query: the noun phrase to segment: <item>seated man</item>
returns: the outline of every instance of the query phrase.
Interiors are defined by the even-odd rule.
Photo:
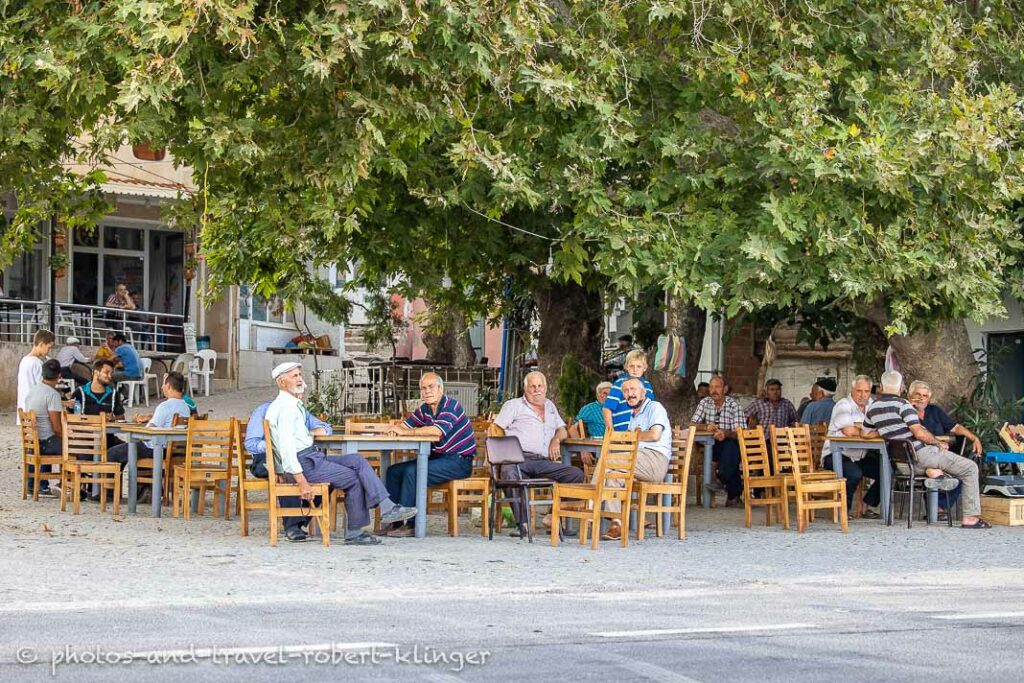
[[[120,368],[113,373],[113,382],[117,383],[129,380],[136,380],[141,379],[143,373],[141,359],[136,349],[127,340],[123,333],[117,332],[112,335],[111,340],[112,347]]]
[[[432,445],[427,468],[427,486],[436,486],[455,479],[465,479],[471,475],[476,446],[473,430],[462,406],[455,398],[444,394],[442,379],[435,373],[429,372],[420,377],[419,385],[423,404],[406,419],[403,424],[394,426],[390,431],[390,435],[417,436],[427,436],[437,439]],[[386,473],[386,487],[392,500],[405,507],[413,507],[416,502],[416,460],[412,459],[391,466]],[[408,519],[403,526],[400,522],[387,532],[388,536],[408,537],[414,534],[414,519]]]
[[[552,401],[546,398],[547,385],[545,376],[540,371],[532,371],[523,378],[524,397],[512,399],[504,403],[493,423],[505,430],[506,435],[518,437],[525,459],[518,469],[526,477],[543,478],[562,483],[580,483],[584,481],[584,474],[580,469],[562,463],[560,443],[567,435],[565,424]],[[513,513],[519,526],[519,534],[525,535],[525,509],[514,509]],[[511,472],[502,473],[507,479],[516,476]]]
[[[836,404],[833,398],[837,388],[837,382],[835,378],[827,377],[820,377],[812,387],[812,399],[799,413],[800,424],[814,425],[829,422]]]
[[[666,408],[660,403],[646,397],[646,389],[640,379],[632,377],[624,382],[622,386],[626,402],[631,410],[631,416],[627,431],[638,431],[640,440],[637,456],[634,477],[637,481],[657,483],[665,481],[671,456],[672,431]],[[606,534],[601,537],[607,540],[621,540],[622,529],[617,521],[613,521]],[[612,512],[620,512],[621,504],[617,501],[608,501],[605,507]],[[621,480],[608,480],[608,486],[622,486]]]
[[[91,415],[107,414],[107,419],[113,421],[123,420],[125,411],[120,393],[115,391],[112,386],[113,382],[114,362],[106,359],[101,359],[93,362],[93,370],[92,381],[77,388],[72,394],[75,404],[75,412],[80,414]],[[107,434],[108,449],[112,449],[123,442],[113,434]]]
[[[267,401],[256,408],[249,418],[244,439],[244,447],[251,456],[250,470],[255,477],[265,479],[269,476],[266,466],[266,445],[263,424],[266,414],[271,402]],[[308,533],[304,528],[310,518],[289,516],[284,518],[285,537],[291,542],[300,542],[308,539]],[[333,431],[330,425],[322,421],[307,411],[305,413],[306,427],[312,435],[331,435]],[[302,506],[301,498],[294,496],[281,496],[278,501],[281,507],[296,508]],[[189,406],[193,413],[195,409]]]
[[[758,425],[762,425],[767,435],[770,427],[785,428],[795,425],[798,420],[795,408],[789,400],[782,397],[782,383],[777,379],[770,379],[766,382],[763,396],[748,405],[745,412],[748,426],[752,428]]]
[[[643,376],[648,368],[647,355],[641,349],[635,349],[626,354],[625,365],[625,373],[615,380],[604,403],[603,416],[606,430],[625,431],[629,422],[631,411],[623,398],[622,383],[631,377],[640,379],[644,385],[647,392],[647,398],[655,399],[651,383]]]
[[[709,396],[711,394],[709,392],[710,386],[708,382],[700,382],[696,388],[696,398],[698,402]]]
[[[880,460],[877,452],[864,449],[843,448],[842,453],[843,476],[846,482],[848,508],[852,509],[854,502],[854,494],[861,479],[866,476],[875,481],[864,495],[864,501],[868,507],[862,517],[870,519],[877,519],[881,516],[878,508],[880,500]],[[859,375],[852,380],[850,395],[837,402],[831,416],[827,433],[829,437],[847,436],[859,437],[870,401],[872,379],[865,375]],[[827,469],[834,469],[834,454],[830,441],[826,440],[821,454],[823,467]]]
[[[955,480],[959,480],[963,491],[963,507],[962,528],[987,529],[991,526],[980,517],[980,491],[977,466],[973,461],[956,455],[944,449],[942,444],[922,426],[914,408],[909,402],[899,396],[903,383],[903,376],[894,370],[883,373],[881,380],[881,395],[867,410],[863,436],[870,438],[879,436],[885,440],[900,439],[909,439],[915,451],[915,474],[926,474],[925,487],[948,491],[956,486]]]
[[[575,418],[585,424],[587,438],[603,438],[606,428],[603,415],[603,406],[613,385],[606,381],[598,384],[595,391],[597,400],[581,407]]]
[[[144,415],[136,416],[136,422],[143,423],[148,427],[163,429],[172,427],[175,415],[187,419],[190,414],[189,408],[182,398],[185,382],[183,375],[173,371],[166,374],[161,389],[165,400],[157,406],[152,417],[147,419]],[[109,449],[107,456],[108,461],[126,465],[128,461],[128,450],[129,444],[123,443]],[[137,456],[139,460],[152,458],[155,445],[154,441],[140,442],[137,446]],[[149,494],[148,490],[144,489],[140,494],[139,502],[146,502]],[[165,446],[167,440],[163,437],[155,437]]]
[[[908,392],[908,399],[915,408],[923,426],[936,437],[955,436],[971,443],[972,451],[975,456],[982,455],[982,445],[980,439],[970,430],[953,420],[940,406],[930,403],[933,393],[929,385],[919,380],[911,383]],[[954,506],[960,495],[960,485],[948,492],[939,492],[940,520],[944,520],[950,509]],[[961,451],[961,445],[950,442],[949,447],[950,452]]]
[[[302,375],[302,366],[295,362],[286,362],[275,367],[271,374],[281,391],[267,410],[266,420],[269,424],[274,447],[275,467],[282,478],[296,483],[304,500],[313,500],[312,483],[327,483],[333,488],[342,488],[345,492],[344,502],[346,510],[346,544],[365,545],[379,544],[381,539],[363,530],[370,522],[369,509],[380,506],[382,525],[388,525],[414,517],[417,510],[392,503],[385,487],[366,460],[359,454],[328,456],[314,447],[314,436],[307,427],[306,412],[300,400],[306,388]]]
[[[715,375],[709,382],[709,396],[699,403],[691,419],[691,424],[695,426],[706,425],[712,431],[715,442],[712,452],[712,460],[718,463],[718,481],[712,481],[709,487],[712,491],[725,492],[727,496],[726,506],[730,507],[738,505],[743,489],[742,473],[740,466],[740,453],[736,430],[743,427],[745,423],[744,413],[739,403],[733,398],[727,395],[728,384],[722,376]]]
[[[25,397],[24,410],[35,414],[39,440],[40,454],[55,455],[62,453],[62,420],[63,406],[60,394],[55,387],[60,377],[60,366],[58,360],[50,359],[42,363],[41,382],[32,386]],[[56,491],[51,491],[49,480],[41,480],[39,488],[40,495],[56,495]],[[50,472],[51,465],[40,465],[40,472]],[[30,491],[34,489],[34,480],[29,476],[28,485]],[[29,465],[30,470],[35,466]]]
[[[76,337],[71,336],[66,339],[66,344],[61,348],[56,357],[61,367],[61,376],[66,379],[74,380],[78,384],[83,384],[91,380],[90,362],[80,350],[80,340]]]

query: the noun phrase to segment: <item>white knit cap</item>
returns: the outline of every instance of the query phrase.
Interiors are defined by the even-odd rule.
[[[289,362],[285,362],[278,365],[273,369],[271,375],[274,380],[278,379],[282,375],[302,366],[301,363],[291,361]]]

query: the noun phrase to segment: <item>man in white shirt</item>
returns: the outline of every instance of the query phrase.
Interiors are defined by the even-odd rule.
[[[33,346],[29,354],[23,357],[19,365],[17,380],[17,408],[24,410],[26,406],[25,401],[30,389],[42,381],[42,364],[52,348],[55,338],[51,330],[41,329],[34,334]],[[19,419],[16,424],[21,424]]]
[[[880,501],[880,462],[878,454],[861,449],[843,448],[842,453],[843,461],[843,474],[847,487],[847,505],[852,509],[855,491],[861,479],[866,476],[874,480],[874,484],[865,492],[864,499],[868,507],[863,516],[872,519],[878,519],[880,514],[877,508]],[[830,420],[827,434],[829,437],[850,436],[858,437],[862,435],[861,427],[866,417],[866,412],[871,400],[872,379],[865,375],[859,375],[853,379],[849,396],[845,397],[836,403]],[[830,441],[825,441],[822,454],[822,465],[828,469],[834,469],[833,462],[834,455]]]
[[[80,385],[91,381],[91,362],[80,350],[80,341],[77,337],[71,336],[66,339],[65,345],[58,352],[56,357],[61,367],[61,376],[67,379],[76,380]],[[76,363],[81,364],[80,368],[75,367]]]
[[[301,364],[294,362],[286,362],[276,366],[271,374],[281,392],[267,410],[265,419],[269,423],[277,473],[298,484],[301,497],[307,501],[313,498],[312,483],[325,483],[345,491],[346,523],[346,545],[375,545],[381,542],[378,537],[363,530],[370,522],[369,509],[380,506],[381,514],[381,525],[385,528],[413,517],[418,513],[416,509],[395,504],[388,496],[387,489],[364,458],[358,454],[328,456],[314,447],[314,434],[307,428],[306,411],[301,402],[305,389]]]
[[[648,398],[645,386],[639,378],[631,377],[621,385],[625,401],[631,410],[627,431],[638,431],[640,440],[634,474],[635,480],[656,483],[664,481],[667,474],[671,453],[672,430],[667,412],[661,403]],[[613,521],[602,538],[606,540],[620,540],[622,531],[617,521]],[[618,513],[622,507],[620,501],[608,501],[605,505],[607,510]],[[622,481],[616,479],[605,482],[607,486],[622,487]],[[596,481],[599,471],[594,474]]]

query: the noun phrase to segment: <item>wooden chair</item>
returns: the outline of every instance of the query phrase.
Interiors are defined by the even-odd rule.
[[[72,492],[72,512],[76,515],[80,513],[81,491],[83,484],[99,485],[101,511],[106,512],[107,491],[111,490],[113,494],[113,514],[118,515],[121,492],[121,464],[107,462],[106,415],[78,415],[64,413],[62,417],[63,435],[63,449],[61,467],[61,512],[66,511],[67,493]],[[88,460],[78,460],[82,455]]]
[[[32,495],[33,501],[38,501],[41,480],[54,481],[60,482],[62,477],[60,470],[63,458],[61,454],[55,454],[43,455],[41,451],[36,414],[32,411],[26,411],[18,409],[22,450],[22,500],[26,499],[28,494],[28,479],[33,478]],[[41,472],[42,465],[48,465],[52,468],[50,472]],[[58,469],[56,471],[52,469],[55,465]],[[30,470],[34,473],[29,475]]]
[[[827,439],[828,423],[823,422],[809,426],[810,436],[810,443],[813,459],[819,462],[824,448],[824,444]]]
[[[592,538],[592,549],[598,548],[601,533],[600,522],[602,518],[617,520],[622,528],[621,541],[622,548],[628,546],[629,513],[632,496],[638,444],[638,432],[617,432],[610,430],[605,434],[594,483],[565,484],[556,482],[553,487],[552,504],[551,546],[559,545],[561,522],[563,518],[579,519],[581,526],[579,535],[581,544],[585,544],[588,532]],[[610,501],[619,501],[621,506],[618,513],[602,510],[602,504]],[[576,502],[587,502],[586,508],[574,509]],[[612,482],[618,482],[622,487],[608,485]]]
[[[238,513],[240,521],[240,535],[249,536],[249,515],[252,510],[264,510],[269,511],[269,485],[267,480],[258,478],[250,475],[248,465],[250,457],[244,446],[244,436],[247,424],[241,421],[236,421],[234,426],[235,462],[238,481],[237,499],[238,503]],[[249,498],[249,493],[264,494],[268,496],[268,500],[253,500]]]
[[[789,529],[788,502],[785,489],[786,481],[782,475],[772,475],[770,458],[763,428],[760,425],[751,429],[738,429],[737,434],[740,450],[744,491],[743,496],[745,512],[745,526],[749,529],[752,525],[752,507],[764,505],[766,514],[766,526],[772,526],[772,508],[776,509],[785,529]],[[760,491],[760,497],[754,497],[754,490]]]
[[[656,483],[637,481],[634,485],[638,500],[637,541],[644,541],[645,525],[648,514],[656,514],[656,534],[660,539],[666,531],[663,527],[663,513],[669,513],[675,516],[679,531],[679,540],[685,540],[685,516],[690,465],[694,448],[696,430],[691,429],[685,430],[678,427],[673,429],[672,456],[668,467],[673,481]],[[666,495],[671,497],[668,504],[663,503],[661,498]],[[654,503],[647,503],[652,495]]]
[[[567,433],[569,438],[576,438],[580,439],[587,438],[586,427],[585,423],[581,420],[578,420],[574,422],[571,421],[567,428]]]
[[[268,499],[270,542],[271,547],[277,545],[278,528],[284,517],[310,517],[310,532],[314,532],[314,527],[319,529],[323,546],[327,548],[330,544],[331,521],[330,516],[331,506],[329,485],[325,483],[310,484],[314,494],[314,500],[309,502],[309,507],[301,506],[297,508],[288,508],[279,506],[279,498],[283,496],[301,496],[298,484],[278,482],[274,458],[270,424],[264,419],[264,432],[266,444],[266,464],[268,472]],[[320,505],[315,504],[315,497],[320,497]]]
[[[183,512],[185,520],[191,520],[190,496],[193,489],[198,491],[197,514],[203,515],[206,493],[212,491],[214,509],[219,499],[223,505],[225,519],[230,519],[230,496],[234,450],[235,418],[225,420],[189,420],[184,464],[173,467],[173,479],[172,516],[176,517]]]
[[[776,445],[775,452],[777,456],[782,453],[789,461],[776,457],[776,471],[784,476],[786,495],[792,490],[796,506],[798,532],[803,534],[815,510],[833,510],[833,521],[839,523],[844,533],[848,531],[848,517],[846,501],[846,481],[836,477],[834,472],[815,472],[805,470],[801,463],[803,452],[811,461],[809,446],[810,440],[809,431],[805,425],[801,427],[780,429],[772,427],[773,440]]]
[[[441,492],[448,519],[448,534],[456,538],[459,534],[458,519],[460,512],[476,507],[481,509],[482,528],[481,535],[489,536],[488,503],[491,492],[491,481],[486,458],[486,443],[488,423],[475,422],[473,426],[476,451],[473,462],[473,472],[469,478],[451,480],[429,490]]]

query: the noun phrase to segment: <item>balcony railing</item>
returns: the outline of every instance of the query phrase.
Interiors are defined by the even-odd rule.
[[[55,332],[58,347],[70,336],[76,337],[86,346],[97,346],[103,342],[108,332],[122,332],[137,349],[178,354],[184,350],[183,316],[172,314],[63,303],[57,303]],[[9,299],[0,299],[0,341],[31,344],[35,331],[49,326],[50,302]]]

